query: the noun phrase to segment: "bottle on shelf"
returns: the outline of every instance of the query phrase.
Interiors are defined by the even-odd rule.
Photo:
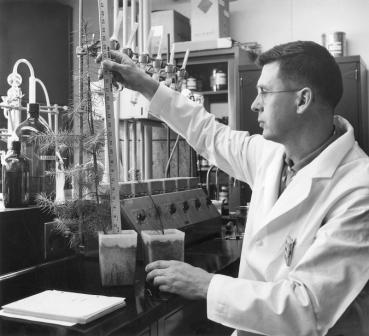
[[[221,186],[221,188],[219,194],[219,201],[223,202],[222,203],[221,210],[221,214],[225,216],[229,215],[229,198],[228,187],[226,186]]]
[[[21,143],[18,141],[12,141],[9,150],[5,156],[2,165],[2,188],[4,207],[7,208],[14,208],[27,206],[29,202],[29,179],[30,167],[28,159],[21,155]]]
[[[219,201],[227,201],[228,203],[228,187],[226,186],[221,186],[221,188],[219,194]]]
[[[55,181],[52,176],[46,174],[47,171],[55,171],[55,150],[41,151],[39,140],[34,136],[45,134],[51,132],[48,125],[39,116],[39,104],[33,103],[29,103],[27,106],[28,118],[17,126],[15,133],[18,137],[21,143],[21,153],[30,160],[30,189],[29,187],[30,204],[34,204],[36,195],[42,192],[44,192],[49,195],[55,191]]]
[[[202,157],[200,159],[200,170],[208,170],[210,165],[209,166],[209,162],[206,158]]]
[[[214,92],[227,89],[227,75],[223,70],[214,68],[212,71],[212,73],[209,79],[210,87],[211,91],[215,91]]]
[[[191,90],[192,91],[196,91],[197,89],[197,82],[196,78],[191,76],[187,78],[187,89]]]
[[[226,90],[227,88],[227,76],[225,72],[221,70],[217,70],[217,71],[215,74],[215,91]]]
[[[210,89],[215,92],[216,90],[217,92],[216,83],[215,85],[216,81],[216,76],[217,70],[215,67],[212,71],[212,73],[209,79]]]
[[[201,92],[203,89],[203,80],[200,78],[199,77],[196,81],[196,85],[197,89],[195,89],[199,92]]]

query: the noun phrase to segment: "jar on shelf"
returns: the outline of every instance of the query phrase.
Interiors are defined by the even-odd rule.
[[[212,91],[217,91],[216,84],[215,85],[216,80],[216,76],[217,70],[215,67],[212,71],[212,73],[209,79],[210,89]]]
[[[221,186],[221,188],[219,194],[219,201],[221,201],[221,214],[225,216],[228,216],[229,214],[229,198],[228,187],[226,186]]]
[[[185,90],[186,88],[187,90],[187,79],[183,78],[185,79],[182,79],[181,86],[181,91]]]
[[[228,187],[226,186],[221,186],[221,188],[219,194],[219,201],[223,202],[226,201],[228,202]]]
[[[203,82],[201,78],[197,79],[196,83],[197,91],[202,91],[203,89]]]
[[[209,163],[207,159],[205,158],[201,158],[200,165],[201,163],[201,169],[208,169],[209,167]]]
[[[225,72],[221,70],[217,70],[217,71],[215,74],[215,91],[218,91],[227,89],[227,76]]]
[[[187,89],[191,90],[192,91],[196,91],[197,89],[197,82],[196,78],[191,76],[192,77],[187,78]]]

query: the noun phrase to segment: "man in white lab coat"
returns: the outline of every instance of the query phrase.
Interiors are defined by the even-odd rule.
[[[157,261],[147,266],[147,278],[164,291],[180,294],[188,298],[206,298],[208,318],[236,329],[239,335],[279,335],[283,336],[340,335],[360,336],[369,335],[369,288],[365,289],[369,276],[369,159],[355,141],[353,129],[345,119],[334,115],[334,109],[342,96],[342,81],[339,69],[333,57],[320,45],[307,41],[298,41],[277,46],[261,55],[258,60],[263,69],[257,85],[258,95],[251,106],[264,133],[250,136],[247,132],[233,130],[219,123],[199,105],[153,80],[137,69],[127,57],[116,53],[113,61],[104,61],[103,67],[113,71],[115,78],[129,88],[139,91],[150,101],[150,112],[160,118],[181,135],[204,157],[230,175],[249,184],[253,190],[241,258],[238,278],[211,274],[182,262],[170,261]]]

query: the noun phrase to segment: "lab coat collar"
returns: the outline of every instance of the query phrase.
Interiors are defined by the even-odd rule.
[[[304,172],[304,169],[300,170],[306,175],[311,177],[309,178],[331,178],[342,160],[353,146],[355,142],[353,126],[352,128],[351,124],[347,120],[340,116],[336,115],[334,118],[334,123],[336,130],[342,134],[341,136],[332,143],[315,158],[311,163],[307,165]]]
[[[262,188],[269,189],[265,191],[264,195],[267,195],[268,199],[264,200],[266,205],[265,209],[270,209],[269,213],[266,217],[265,222],[260,225],[257,231],[260,232],[267,224],[291,210],[303,202],[309,196],[314,179],[325,178],[331,178],[342,160],[355,143],[354,132],[352,127],[347,120],[339,116],[334,116],[335,127],[343,134],[318,155],[314,160],[299,171],[278,199],[278,195],[280,180],[280,174],[283,158],[283,152],[276,155],[276,159],[271,162],[270,169],[271,174],[267,175]]]

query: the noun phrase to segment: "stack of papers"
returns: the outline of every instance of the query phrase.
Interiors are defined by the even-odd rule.
[[[69,326],[73,325],[77,323],[81,324],[85,324],[100,317],[109,313],[126,305],[125,298],[86,294],[53,290],[48,290],[11,303],[3,306],[0,315],[11,317],[64,325]]]

